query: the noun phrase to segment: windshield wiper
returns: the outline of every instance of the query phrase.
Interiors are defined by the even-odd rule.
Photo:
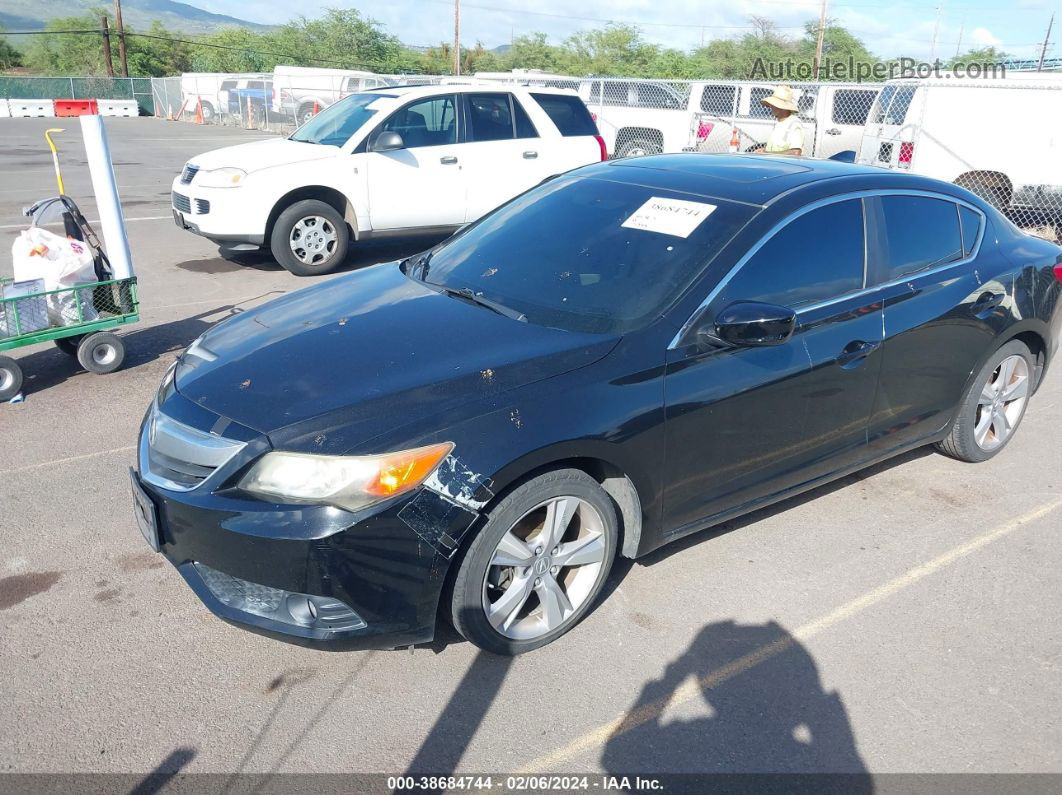
[[[469,287],[454,288],[441,285],[433,285],[446,294],[484,307],[496,313],[515,320],[527,323],[527,318],[523,313],[484,297],[481,293],[477,293]]]
[[[426,274],[428,265],[434,252],[430,251],[415,259],[411,257],[404,260],[401,264],[404,268],[406,273],[410,278],[425,281]]]

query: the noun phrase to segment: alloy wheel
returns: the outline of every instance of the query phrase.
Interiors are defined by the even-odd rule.
[[[494,551],[483,582],[482,605],[489,624],[503,636],[518,640],[531,640],[552,632],[569,622],[592,593],[602,572],[606,551],[604,519],[588,501],[572,496],[561,496],[550,499],[527,512],[502,537]]]
[[[992,451],[1003,445],[1011,435],[1021,418],[1029,392],[1029,368],[1026,359],[1020,355],[1011,355],[1001,361],[984,385],[978,400],[974,434],[975,443],[983,450]]]
[[[292,252],[299,261],[308,265],[316,265],[331,257],[335,250],[338,240],[337,230],[326,218],[314,215],[302,218],[294,224],[289,235],[289,244]]]

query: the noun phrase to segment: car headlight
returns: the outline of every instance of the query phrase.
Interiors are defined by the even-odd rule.
[[[272,500],[319,503],[328,504],[353,511],[414,489],[432,473],[453,448],[453,443],[445,442],[429,446],[381,455],[359,456],[332,456],[278,451],[268,453],[258,460],[239,482],[238,487],[247,493]]]
[[[217,188],[230,188],[240,186],[247,176],[247,172],[241,169],[232,167],[227,167],[210,170],[200,170],[196,176],[196,184],[202,187]]]

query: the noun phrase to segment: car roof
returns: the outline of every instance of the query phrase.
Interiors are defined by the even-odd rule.
[[[570,89],[548,87],[530,86],[494,81],[479,80],[475,82],[434,85],[414,85],[382,86],[369,89],[359,93],[377,93],[383,95],[392,95],[397,97],[426,96],[441,94],[501,91],[512,91],[557,94],[562,95],[577,96],[576,92]]]
[[[843,181],[845,190],[855,190],[852,182],[865,182],[865,189],[884,188],[902,185],[910,188],[950,193],[947,183],[876,167],[809,158],[748,154],[676,153],[612,160],[580,168],[574,173],[687,193],[763,206],[777,197],[794,189],[831,180]]]

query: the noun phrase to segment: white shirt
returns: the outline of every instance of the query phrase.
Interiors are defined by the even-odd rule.
[[[797,114],[793,113],[782,120],[777,122],[771,132],[765,145],[765,151],[769,153],[782,153],[792,149],[804,150],[804,131]]]

